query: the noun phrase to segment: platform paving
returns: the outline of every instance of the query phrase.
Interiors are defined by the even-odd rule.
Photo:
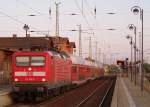
[[[4,107],[13,103],[12,98],[11,100],[10,94],[12,90],[13,89],[9,86],[11,85],[1,85],[0,88],[0,107]]]
[[[0,86],[0,97],[2,95],[9,94],[12,90],[11,86],[7,85],[2,85],[4,86]]]
[[[145,91],[141,91],[139,86],[137,85],[135,86],[133,82],[131,82],[129,78],[118,77],[117,79],[115,88],[112,101],[111,106],[112,107],[150,107],[150,94],[149,92],[144,90]]]

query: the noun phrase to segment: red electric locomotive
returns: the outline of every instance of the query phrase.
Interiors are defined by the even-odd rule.
[[[14,90],[15,92],[24,93],[28,93],[28,92],[44,94],[47,93],[52,93],[48,91],[55,91],[59,88],[65,87],[71,84],[71,64],[72,64],[70,59],[67,55],[60,53],[52,51],[48,51],[50,52],[17,52],[13,54],[12,71],[13,78]]]

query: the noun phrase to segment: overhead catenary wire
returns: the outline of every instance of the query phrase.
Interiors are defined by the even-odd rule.
[[[0,14],[1,14],[16,22],[23,25],[27,24],[29,27],[35,30],[40,30],[36,28],[31,25],[28,24],[23,22],[24,21],[19,20],[16,18],[9,15],[3,11],[4,10],[0,8]],[[43,33],[42,33],[42,34],[46,35]]]
[[[92,28],[87,19],[84,13],[82,15],[86,23],[91,30]],[[82,10],[79,5],[77,1],[78,0],[74,0],[75,3],[80,12],[82,13]]]
[[[86,16],[83,11],[80,7],[77,1],[78,0],[74,0],[74,1],[76,5],[83,17],[83,18],[90,29],[93,33],[94,35],[94,30],[93,32],[92,28],[87,19]],[[91,52],[89,54],[90,59],[91,57],[92,59],[92,54],[90,54]],[[93,49],[89,47],[89,50],[92,51],[91,49]]]
[[[11,19],[12,20],[13,20],[21,24],[25,24],[25,23],[21,21],[16,18],[13,17],[5,13],[4,13],[2,9],[0,9],[0,14],[1,14]]]
[[[87,0],[85,0],[85,2],[90,12],[94,18],[95,20],[95,15],[91,9],[91,8]]]
[[[96,24],[96,29],[92,29],[92,30],[100,31],[100,29],[98,28],[99,25],[98,25],[97,20],[96,21],[97,9],[96,9],[96,0],[95,0],[95,8],[93,12],[87,0],[84,0],[88,8],[88,9],[92,15],[95,21]],[[102,37],[103,41],[106,44],[106,42],[101,34],[101,37]],[[98,13],[98,15],[102,15],[102,13]],[[107,29],[103,29],[103,30],[107,30]],[[96,13],[94,14],[94,12]],[[107,13],[105,13],[106,15]],[[84,13],[85,14],[85,12]],[[103,13],[104,14],[104,13]],[[89,14],[88,14],[89,15]],[[101,30],[102,30],[102,29]]]
[[[99,23],[98,25],[96,17],[97,13],[96,4],[96,0],[95,1],[95,6],[94,11],[90,11],[92,10],[91,9],[87,0],[85,0],[85,2],[87,6],[88,7],[90,12],[92,15],[95,21],[96,26],[95,27],[97,32],[98,30],[100,35],[101,33],[98,27],[99,27]],[[102,35],[100,36],[102,37],[104,44],[106,42],[103,37]],[[96,13],[94,14],[93,12],[94,12]],[[94,29],[93,28],[93,30],[94,30]]]
[[[89,28],[92,30],[93,34],[94,32],[93,32],[93,28],[90,25],[88,21],[84,12],[83,12],[83,10],[80,8],[79,3],[77,2],[77,0],[74,0],[74,1],[81,14],[82,13],[82,15],[87,25],[88,25]],[[103,36],[101,36],[103,40],[104,46],[105,44],[110,45],[108,43],[106,43],[106,41],[104,39]],[[98,24],[97,21],[95,20],[96,21],[96,29],[98,29]],[[105,30],[107,30],[106,28]],[[83,12],[83,13],[82,12]]]
[[[21,0],[16,0],[17,2],[23,5],[31,10],[36,13],[40,15],[42,15],[44,14],[34,9],[25,3]]]

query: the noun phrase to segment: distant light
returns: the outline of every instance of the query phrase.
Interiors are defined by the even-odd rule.
[[[133,12],[134,14],[138,14],[139,12],[139,10],[138,9],[134,9]]]
[[[106,29],[109,30],[115,30],[117,29],[109,28],[111,29]]]
[[[126,36],[127,40],[128,39],[132,37],[129,35]]]
[[[77,30],[68,30],[71,31],[79,31]]]
[[[135,29],[135,26],[133,24],[129,24],[128,26],[129,30],[131,30]]]
[[[24,30],[29,30],[29,26],[25,24],[23,27]]]
[[[130,26],[129,29],[132,30],[135,28],[132,26]]]
[[[31,15],[27,15],[30,16],[37,16],[33,14],[29,14]]]
[[[131,11],[136,15],[140,12],[141,8],[139,6],[135,6],[131,8]]]
[[[111,13],[106,13],[109,14],[115,14],[117,13],[109,12]]]
[[[79,15],[75,13],[70,13],[72,14],[68,14],[71,15]]]
[[[36,32],[34,31],[28,31],[31,32]]]

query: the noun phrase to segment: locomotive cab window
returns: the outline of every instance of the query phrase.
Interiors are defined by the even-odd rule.
[[[45,57],[43,56],[32,56],[31,59],[31,66],[44,66],[45,64]]]
[[[28,56],[17,56],[16,59],[16,66],[44,66],[45,64],[45,57],[43,56],[30,56],[32,57]]]
[[[28,56],[20,56],[16,57],[16,65],[19,66],[29,66],[30,63],[29,58]]]

